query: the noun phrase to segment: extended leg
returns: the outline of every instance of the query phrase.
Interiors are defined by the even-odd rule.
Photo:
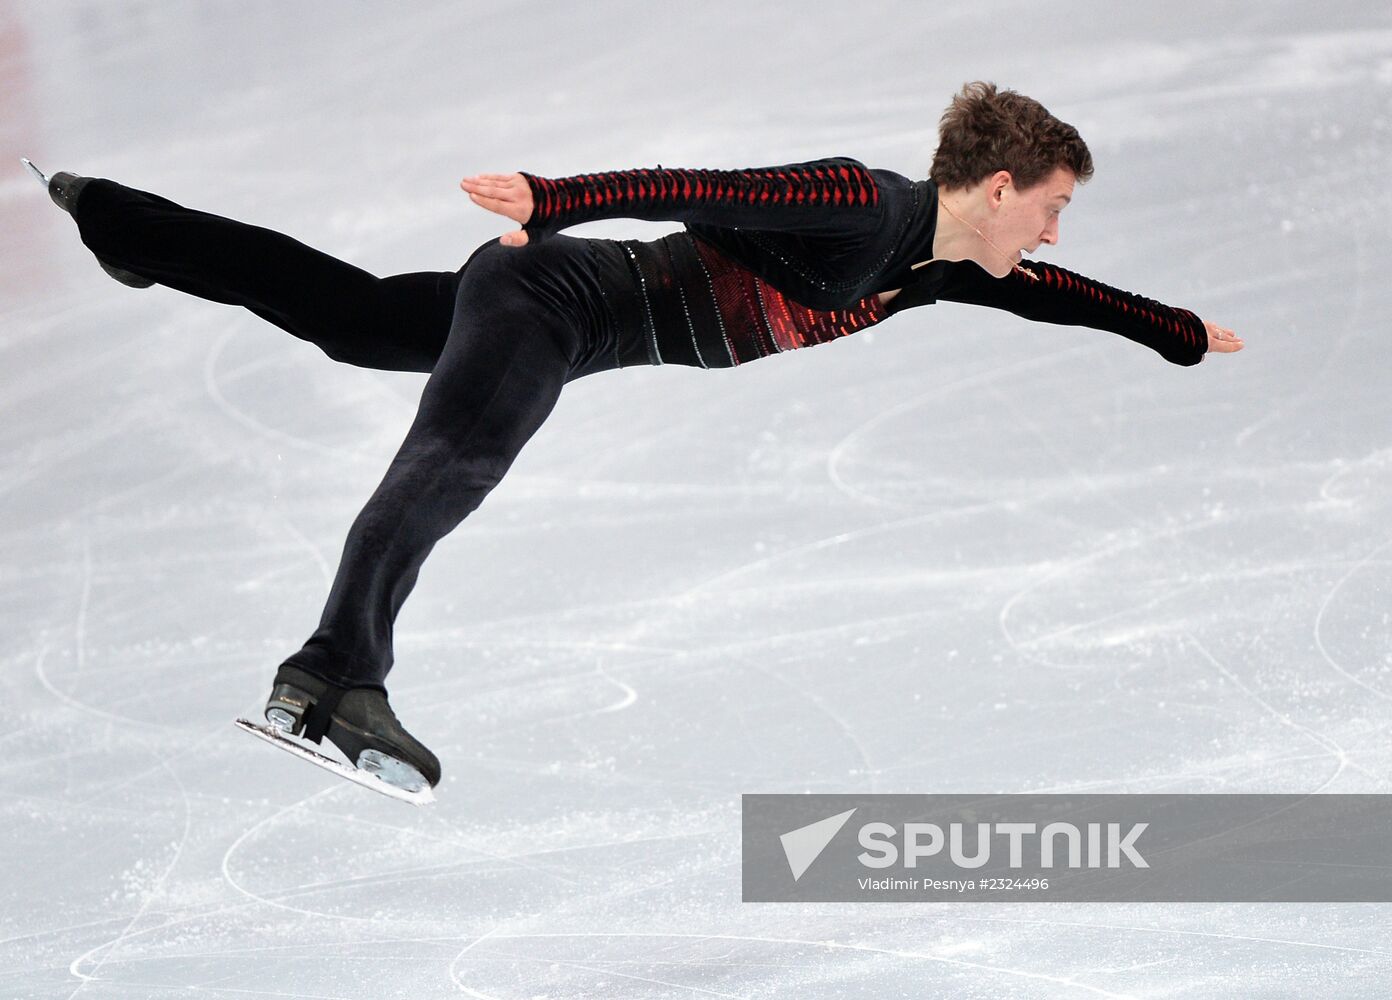
[[[458,283],[457,272],[424,272],[379,278],[276,232],[186,208],[164,198],[102,179],[92,179],[83,187],[72,210],[84,243],[103,261],[166,286],[213,301],[242,306],[297,337],[315,344],[333,359],[370,369],[431,372],[449,334]]]

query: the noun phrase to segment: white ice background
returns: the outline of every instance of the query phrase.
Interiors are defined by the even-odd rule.
[[[1392,792],[1388,349],[1392,12],[1370,2],[983,3],[91,2],[32,0],[0,7],[0,998],[729,998],[1383,996],[1392,968],[1388,906],[1111,904],[755,905],[739,900],[741,792]],[[418,811],[332,778],[235,732],[231,718],[260,711],[275,665],[313,630],[345,532],[405,432],[424,377],[352,370],[246,313],[159,288],[135,292],[106,278],[18,160],[120,180],[192,206],[276,228],[378,273],[450,269],[508,225],[470,205],[456,184],[466,172],[525,170],[552,175],[642,166],[747,167],[837,155],[923,177],[948,96],[977,77],[1023,90],[1081,129],[1097,160],[1045,259],[1235,327],[1248,349],[1182,369],[1117,336],[949,304],[914,310],[847,339],[728,371],[637,368],[576,382],[500,487],[431,557],[400,619],[392,704],[445,763],[438,804]],[[613,220],[574,233],[652,238],[677,226]]]

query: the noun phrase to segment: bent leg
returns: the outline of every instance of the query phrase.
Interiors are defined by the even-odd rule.
[[[183,207],[165,198],[102,179],[93,179],[82,191],[74,214],[83,242],[104,261],[177,290],[218,302],[242,306],[299,338],[315,344],[331,358],[361,367],[402,371],[431,372],[450,332],[459,276],[454,272],[424,272],[379,278],[274,231]]]
[[[392,639],[395,617],[414,585],[422,563],[437,542],[480,505],[554,407],[576,357],[577,331],[574,316],[550,296],[557,269],[540,266],[545,258],[494,244],[483,249],[462,276],[454,321],[446,346],[425,388],[415,420],[379,486],[352,525],[320,624],[303,649],[285,661],[324,679],[350,686],[381,686],[393,662]]]

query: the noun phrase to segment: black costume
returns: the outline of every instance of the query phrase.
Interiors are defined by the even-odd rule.
[[[1025,261],[1039,281],[1015,273],[997,280],[970,261],[911,266],[930,259],[937,209],[936,186],[838,157],[810,163],[741,171],[638,170],[554,180],[527,176],[536,200],[525,248],[486,243],[456,272],[406,274],[380,279],[274,232],[189,209],[103,179],[88,183],[74,211],[84,243],[107,264],[214,301],[240,305],[345,362],[369,368],[430,372],[416,416],[386,475],[351,527],[319,628],[286,662],[338,684],[380,687],[392,664],[393,622],[433,545],[481,503],[552,409],[565,382],[596,372],[647,362],[723,368],[856,332],[907,308],[942,299],[1000,307],[1034,320],[1103,328],[1150,347],[1175,364],[1195,364],[1208,348],[1205,327],[1195,314],[1099,284],[1052,265]],[[578,239],[554,234],[568,225],[606,216],[683,221],[687,231],[649,242]],[[876,293],[903,288],[885,307]]]
[[[648,243],[624,241],[621,245],[634,265],[646,328],[644,359],[632,344],[622,345],[618,363],[677,363],[720,368],[852,333],[903,310],[942,299],[1002,308],[1033,320],[1106,329],[1151,347],[1176,364],[1198,364],[1207,349],[1207,333],[1197,316],[1039,262],[1022,262],[1039,280],[1015,272],[997,280],[973,262],[940,261],[915,269],[914,265],[931,260],[938,208],[936,184],[911,180],[888,170],[870,170],[851,158],[832,159],[747,171],[645,170],[604,173],[554,180],[525,175],[534,195],[535,211],[525,227],[532,241],[570,225],[601,218],[623,217],[685,222],[687,232]],[[878,292],[904,290],[883,307]],[[626,288],[616,293],[632,309]]]

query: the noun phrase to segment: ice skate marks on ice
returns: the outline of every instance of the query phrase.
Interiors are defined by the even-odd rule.
[[[296,741],[275,727],[257,724],[245,719],[236,719],[235,726],[277,747],[362,786],[396,799],[420,806],[435,801],[432,788],[416,773],[414,783],[404,771],[415,771],[374,750],[365,750],[360,758],[361,768],[328,757]],[[401,785],[394,784],[377,774],[403,781]]]

